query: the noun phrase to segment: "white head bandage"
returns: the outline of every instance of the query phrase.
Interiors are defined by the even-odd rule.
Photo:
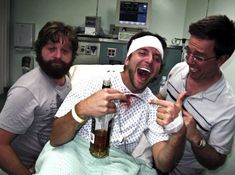
[[[151,47],[156,48],[159,52],[161,56],[162,61],[163,59],[164,54],[162,45],[159,39],[154,36],[148,35],[145,36],[141,37],[133,40],[129,48],[127,55],[127,57],[132,53],[138,49],[145,47]]]

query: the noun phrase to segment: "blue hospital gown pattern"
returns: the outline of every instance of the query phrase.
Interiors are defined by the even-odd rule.
[[[117,101],[115,103],[117,107],[117,111],[114,115],[113,122],[113,127],[111,133],[110,146],[113,147],[119,148],[128,153],[132,153],[132,152],[138,144],[141,137],[144,132],[147,138],[151,145],[161,141],[168,140],[169,136],[164,132],[161,126],[156,123],[156,115],[157,105],[150,105],[149,102],[151,99],[156,98],[148,87],[143,93],[137,94],[132,94],[123,83],[121,78],[120,73],[113,73],[111,80],[112,84],[112,88],[116,89],[127,94],[129,97],[129,103],[124,103]],[[98,80],[96,78],[96,81],[92,80],[84,80],[82,85],[78,88],[74,89],[69,93],[61,107],[58,111],[56,115],[57,117],[61,117],[71,110],[72,107],[79,101],[89,96],[102,88],[102,79]],[[78,134],[89,141],[90,139],[91,123],[91,119],[88,119],[86,123],[78,130]]]

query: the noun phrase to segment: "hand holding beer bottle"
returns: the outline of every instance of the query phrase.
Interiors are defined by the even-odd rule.
[[[110,138],[110,134],[112,126],[112,122],[113,114],[106,114],[105,116],[101,117],[92,118],[91,134],[90,147],[90,152],[93,156],[98,158],[102,158],[108,155],[109,144]],[[103,80],[103,84],[102,89],[111,87],[111,82],[110,77],[107,79]]]

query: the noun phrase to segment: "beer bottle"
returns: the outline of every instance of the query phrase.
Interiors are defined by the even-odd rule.
[[[91,132],[90,147],[89,151],[94,157],[101,158],[106,157],[108,154],[109,145],[111,128],[112,122],[113,114],[106,114],[105,116],[99,117],[93,117],[92,120]],[[111,86],[111,81],[110,77],[105,79],[104,78],[102,88],[110,88]]]

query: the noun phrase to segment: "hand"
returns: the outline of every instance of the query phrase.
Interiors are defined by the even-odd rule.
[[[186,136],[189,141],[195,144],[197,144],[201,137],[200,138],[200,133],[197,129],[196,126],[196,122],[190,113],[186,111],[183,111],[183,117],[186,128],[187,128],[186,132]]]
[[[173,103],[169,101],[163,100],[155,99],[150,102],[151,104],[155,104],[159,105],[158,109],[157,110],[157,118],[156,120],[159,125],[164,126],[172,122],[178,115],[182,108],[182,104],[184,99],[186,95],[186,94],[185,90],[184,92],[181,92],[178,97],[176,103]]]
[[[106,88],[101,90],[100,90],[78,103],[76,106],[78,113],[83,116],[90,116],[97,117],[102,116],[109,113],[115,113],[116,111],[116,106],[114,102],[116,100],[125,101],[123,102],[127,101],[127,98],[124,93],[121,92],[117,90],[110,88]]]

